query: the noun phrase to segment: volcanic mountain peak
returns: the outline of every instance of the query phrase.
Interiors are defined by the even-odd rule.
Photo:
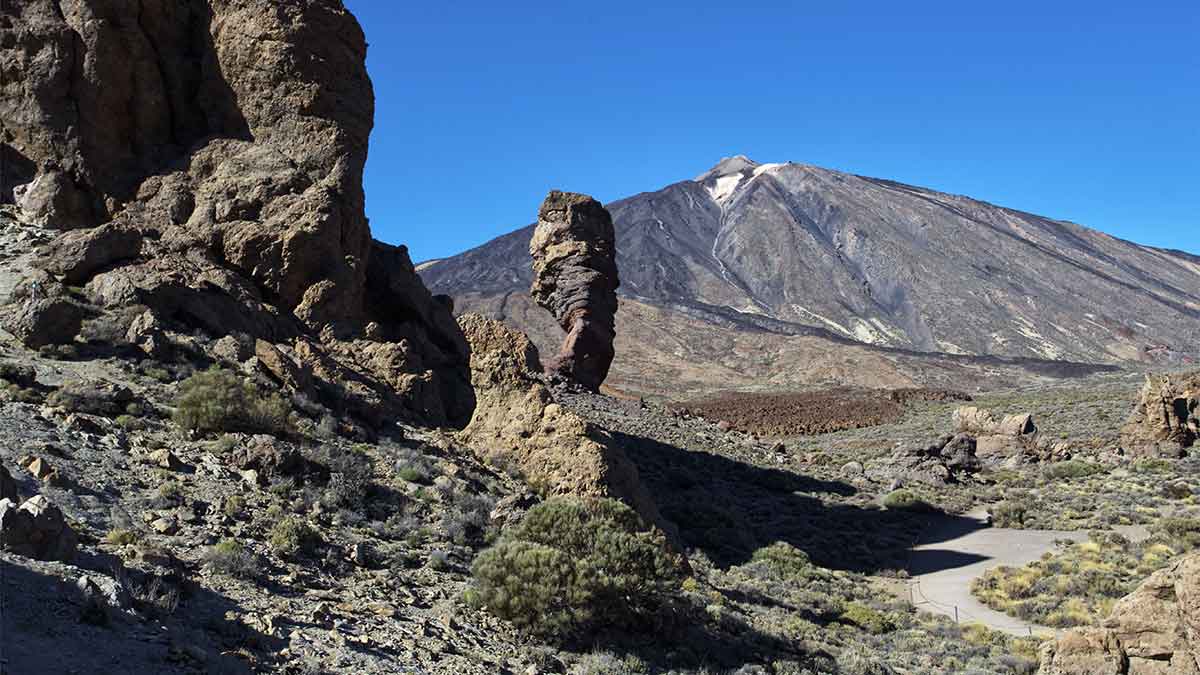
[[[1134,244],[1085,227],[934,190],[797,163],[767,164],[739,156],[724,159],[699,177],[608,204],[615,225],[625,307],[634,300],[662,310],[717,314],[740,330],[762,330],[767,323],[784,334],[826,332],[837,339],[919,352],[1109,363],[1137,361],[1183,362],[1200,356],[1200,268],[1190,256]],[[459,309],[506,316],[537,337],[540,329],[514,320],[522,312],[512,304],[529,289],[528,229],[522,229],[460,255],[422,267],[421,274],[435,291],[456,296]],[[618,348],[617,376],[629,371]],[[674,325],[652,327],[674,332]],[[545,335],[548,344],[561,337]]]

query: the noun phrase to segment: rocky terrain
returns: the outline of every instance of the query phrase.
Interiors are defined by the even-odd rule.
[[[842,303],[896,329],[890,347],[839,337],[770,307],[741,265],[738,205],[790,184],[803,169],[731,161],[677,190],[723,205],[708,266],[690,278],[716,295],[657,303],[614,293],[666,281],[620,255],[623,204],[609,212],[586,196],[551,192],[518,277],[527,290],[501,300],[531,322],[532,336],[488,316],[454,311],[486,298],[487,288],[456,300],[427,289],[404,249],[373,240],[364,215],[361,177],[373,115],[362,30],[338,0],[34,1],[1,5],[0,174],[0,671],[15,673],[148,673],[759,674],[1026,673],[1132,673],[1195,672],[1190,551],[1200,546],[1196,373],[1145,376],[1100,364],[1026,358],[1033,346],[963,355],[928,352],[931,314],[909,291],[883,292],[893,268],[867,266],[861,232],[844,240],[875,298]],[[950,597],[974,597],[1028,629],[965,620],[921,600],[910,581],[980,563],[980,555],[953,548],[985,524],[981,511],[1011,537],[1047,542],[1049,530],[1069,531],[1076,544],[985,571],[978,584],[952,576]],[[1189,334],[1186,276],[1171,253],[1139,252],[1157,259],[1156,278],[1128,260],[1091,272],[1117,300],[1122,274],[1136,275],[1168,312],[1129,337]],[[669,405],[624,393],[705,393],[719,377],[723,387],[762,390]],[[1114,257],[1125,247],[1049,221],[1024,219],[1042,237],[1071,232]],[[1165,341],[1145,353],[1172,359],[1183,351]],[[954,207],[979,220],[998,215],[960,201]],[[711,225],[712,204],[696,202],[697,225]],[[1111,338],[1087,333],[1065,355]],[[757,311],[731,311],[744,291]],[[558,330],[545,360],[536,347]],[[1086,298],[1084,278],[1063,281]]]
[[[1009,385],[1051,369],[1035,361],[1185,364],[1196,360],[1200,268],[1194,255],[1139,246],[1087,228],[927,189],[795,163],[763,165],[738,156],[725,160],[697,178],[608,204],[616,226],[618,262],[623,278],[613,385],[646,394],[688,396],[732,389],[804,387],[853,379],[860,386],[968,386],[983,371]],[[421,265],[419,272],[434,291],[456,296],[459,311],[485,313],[529,333],[543,351],[561,338],[557,330],[528,306],[529,262],[525,249],[534,229],[528,226],[462,254]],[[670,388],[643,377],[651,366],[679,373]],[[962,356],[1012,357],[1015,361],[975,360]],[[867,362],[863,368],[837,368],[842,361]]]

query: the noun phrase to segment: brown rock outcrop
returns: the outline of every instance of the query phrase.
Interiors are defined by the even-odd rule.
[[[477,397],[474,415],[461,435],[464,443],[494,463],[515,465],[533,485],[543,485],[548,493],[613,497],[625,501],[647,521],[659,527],[674,541],[678,541],[676,528],[662,517],[640,478],[637,469],[607,433],[553,401],[550,391],[535,377],[540,368],[537,350],[524,334],[509,329],[500,322],[477,315],[466,315],[458,319],[471,346],[472,381]]]
[[[43,266],[70,285],[84,285],[89,300],[102,312],[141,304],[150,309],[154,334],[139,331],[137,343],[156,356],[168,352],[157,337],[170,329],[182,334],[198,328],[216,338],[234,331],[285,348],[317,375],[316,387],[333,407],[349,381],[355,397],[347,407],[382,422],[401,416],[427,423],[461,425],[470,417],[467,348],[447,304],[434,299],[419,280],[405,250],[372,241],[364,209],[362,174],[373,122],[374,96],[365,66],[366,43],[358,23],[339,0],[29,0],[0,6],[0,114],[5,171],[0,200],[17,202],[24,220],[67,231],[48,247]]]
[[[957,432],[974,436],[976,454],[983,460],[1008,458],[1021,455],[1027,451],[1039,455],[1043,454],[1039,447],[1038,429],[1030,413],[1007,415],[999,420],[988,410],[972,406],[960,406],[951,414]]]
[[[1131,593],[1117,602],[1110,615],[1099,627],[1073,630],[1042,647],[1040,675],[1200,675],[1200,554],[1191,554],[1156,572]]]
[[[1164,375],[1157,379],[1147,376],[1146,381],[1138,395],[1131,415],[1121,430],[1121,446],[1130,454],[1136,456],[1167,456],[1178,457],[1184,449],[1192,447],[1200,436],[1200,371],[1186,374]]]
[[[540,207],[538,224],[530,242],[534,277],[530,294],[538,304],[549,311],[567,333],[558,355],[547,364],[547,370],[596,391],[606,378],[614,356],[615,320],[619,281],[615,258],[615,235],[611,216],[599,202],[586,195],[552,191]]]

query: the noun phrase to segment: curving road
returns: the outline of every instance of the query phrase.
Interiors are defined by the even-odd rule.
[[[1055,540],[1086,541],[1089,534],[1079,531],[1027,530],[989,527],[984,508],[961,516],[946,515],[934,517],[910,552],[909,568],[912,599],[919,609],[945,615],[964,623],[977,622],[994,629],[1016,635],[1042,634],[1057,634],[1056,629],[1026,622],[989,608],[971,595],[970,583],[988,570],[1001,565],[1020,566],[1038,559],[1045,553],[1056,550]]]

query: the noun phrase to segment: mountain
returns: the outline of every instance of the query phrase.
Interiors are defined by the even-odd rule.
[[[947,358],[951,355],[1026,360],[1108,364],[1150,361],[1177,363],[1195,359],[1200,343],[1200,257],[1139,245],[1084,227],[933,190],[796,163],[764,164],[739,156],[725,159],[696,178],[609,204],[617,230],[623,301],[618,323],[617,380],[646,380],[632,365],[703,368],[711,373],[668,385],[653,374],[650,389],[708,390],[772,380],[783,386],[816,382],[813,375],[784,372],[795,367],[831,367],[830,354],[860,352],[884,357],[892,366],[875,371],[868,381],[925,383],[929,360],[947,364],[989,363]],[[419,266],[419,272],[434,292],[454,295],[460,312],[477,311],[505,319],[530,333],[543,348],[556,342],[555,326],[525,299],[530,281],[529,226],[461,254]],[[813,343],[808,357],[795,361],[797,336]],[[865,377],[851,364],[825,379]]]

